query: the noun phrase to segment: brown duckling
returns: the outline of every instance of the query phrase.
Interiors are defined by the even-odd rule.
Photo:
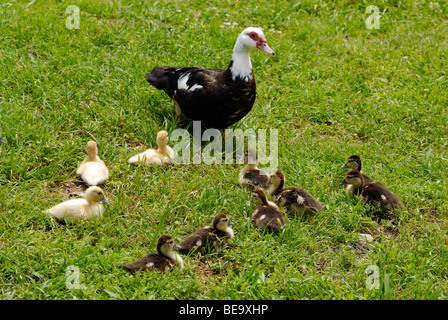
[[[252,191],[257,188],[261,188],[266,189],[268,188],[269,174],[262,170],[257,167],[258,163],[258,151],[250,149],[245,152],[245,161],[248,164],[242,168],[239,173],[239,181],[242,186],[247,188]]]
[[[349,168],[360,172],[364,179],[365,183],[369,183],[374,182],[371,178],[366,175],[361,171],[362,167],[362,162],[359,156],[355,155],[353,155],[348,158],[347,163],[343,166],[340,168]],[[346,187],[346,192],[350,194],[352,193],[356,193],[356,191],[352,184],[348,184]]]
[[[174,241],[172,237],[167,235],[163,235],[158,239],[157,244],[157,253],[151,253],[140,259],[123,265],[122,266],[124,269],[130,272],[149,270],[154,270],[162,272],[167,271],[176,267],[178,267],[181,271],[183,268],[183,260],[181,256],[172,250],[179,247]]]
[[[264,228],[269,231],[275,232],[279,232],[285,224],[285,219],[283,215],[280,211],[278,207],[267,199],[266,193],[262,189],[258,189],[253,191],[252,195],[252,199],[258,206],[251,215],[257,226],[261,228]]]
[[[221,245],[228,240],[233,239],[234,235],[233,229],[230,227],[235,224],[230,221],[227,215],[221,213],[216,215],[215,215],[212,221],[212,226],[206,226],[199,229],[190,236],[182,240],[179,245],[179,250],[182,254],[203,253],[209,252],[220,245]]]
[[[270,194],[274,199],[277,204],[281,207],[285,207],[289,210],[299,213],[314,212],[319,212],[322,208],[321,203],[315,198],[303,189],[296,187],[290,187],[284,188],[285,179],[285,175],[279,170],[270,175],[270,183],[271,185],[269,189]]]
[[[391,211],[398,209],[403,209],[402,205],[398,197],[386,187],[382,184],[378,182],[374,182],[366,183],[362,174],[359,171],[353,170],[346,174],[344,180],[339,183],[339,185],[345,185],[350,184],[354,186],[355,194],[365,203],[372,204]]]

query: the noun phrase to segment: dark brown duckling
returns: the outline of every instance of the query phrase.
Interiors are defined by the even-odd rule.
[[[353,170],[359,171],[363,177],[365,183],[369,183],[374,182],[371,178],[366,175],[361,171],[362,167],[362,162],[359,156],[355,155],[353,155],[348,158],[347,163],[343,166],[340,168],[349,168]],[[349,183],[346,187],[346,192],[350,194],[352,193],[356,193],[356,189],[350,184]]]
[[[261,188],[253,191],[252,195],[252,199],[258,206],[251,215],[257,226],[273,232],[279,232],[285,224],[285,218],[276,205],[268,200],[265,192]]]
[[[278,205],[286,208],[297,213],[317,212],[321,211],[322,207],[321,203],[319,201],[306,191],[300,188],[296,187],[290,187],[284,188],[285,178],[284,174],[279,170],[270,175],[270,183],[271,185],[269,190],[270,194]]]
[[[172,237],[167,235],[163,235],[158,239],[157,244],[157,253],[151,253],[140,259],[123,265],[122,267],[126,270],[130,272],[149,270],[154,270],[162,272],[170,270],[177,267],[181,270],[183,269],[183,260],[180,255],[174,252],[173,249],[179,247],[174,241]]]
[[[250,149],[245,152],[245,162],[248,164],[240,170],[239,177],[239,181],[242,186],[247,188],[251,191],[257,188],[261,188],[266,189],[268,188],[269,174],[262,170],[257,167],[258,163],[258,151]]]
[[[365,183],[363,176],[359,171],[353,170],[346,174],[344,180],[339,183],[339,185],[345,185],[350,184],[354,186],[356,193],[363,202],[375,205],[387,210],[391,211],[399,209],[403,209],[402,205],[398,197],[386,187],[382,184],[378,182]]]
[[[228,240],[233,239],[234,235],[233,229],[230,227],[234,224],[229,219],[227,215],[221,213],[214,216],[212,222],[212,226],[208,226],[200,228],[190,236],[182,240],[179,245],[179,252],[183,254],[204,253],[209,252],[223,244]]]

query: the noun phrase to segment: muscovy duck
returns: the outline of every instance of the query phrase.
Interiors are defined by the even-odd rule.
[[[202,126],[208,128],[224,129],[239,121],[252,109],[256,96],[256,86],[250,58],[250,51],[257,48],[262,50],[269,54],[274,55],[274,51],[268,46],[266,39],[261,29],[249,27],[242,32],[237,39],[229,66],[226,70],[189,67],[162,67],[156,66],[150,73],[146,74],[146,78],[149,83],[158,89],[164,90],[174,102],[176,110],[176,119],[180,120],[182,114],[192,120],[201,121]]]

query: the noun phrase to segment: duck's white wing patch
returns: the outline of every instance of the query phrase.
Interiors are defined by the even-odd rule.
[[[189,79],[190,73],[188,72],[179,77],[178,82],[178,89],[180,89],[192,91],[199,89],[202,89],[203,87],[202,85],[198,84],[197,83],[190,87],[189,87],[187,83]]]
[[[189,89],[187,85],[187,82],[189,78],[189,74],[188,72],[179,77],[178,82],[178,89],[182,89],[187,90]]]
[[[203,86],[198,84],[194,84],[193,86],[188,89],[188,90],[193,91],[197,89],[202,89],[203,87]]]
[[[299,195],[298,195],[296,200],[299,205],[301,205],[305,202],[305,198]]]

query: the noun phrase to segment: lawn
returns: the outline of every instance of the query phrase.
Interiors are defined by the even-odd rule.
[[[8,142],[0,146],[0,299],[28,300],[41,299],[370,299],[446,299],[448,294],[447,113],[448,4],[444,1],[282,1],[58,1],[0,1],[0,136]],[[238,185],[239,164],[182,164],[165,167],[133,167],[126,162],[130,156],[156,145],[156,133],[163,129],[171,133],[177,128],[173,103],[166,94],[148,85],[144,76],[155,66],[188,66],[227,68],[237,36],[247,26],[260,26],[276,56],[253,50],[251,57],[257,85],[257,99],[251,112],[231,129],[278,129],[278,167],[286,174],[286,186],[300,186],[321,200],[324,210],[305,220],[289,215],[283,231],[278,236],[263,232],[249,219],[255,205],[249,202],[251,194]],[[120,266],[154,251],[157,238],[166,233],[178,242],[201,226],[209,225],[217,212],[227,213],[234,223],[235,237],[223,250],[205,257],[184,257],[185,269],[162,274],[154,272],[128,273]],[[87,187],[76,178],[76,169],[85,156],[86,142],[92,139],[98,141],[99,155],[109,167],[110,177],[102,186],[109,201],[105,218],[72,225],[57,224],[44,214],[45,209],[79,194]],[[339,169],[353,153],[363,158],[363,171],[398,195],[404,207],[394,219],[372,220],[366,207],[356,199],[349,199],[339,184],[347,170]],[[377,5],[381,13],[379,29],[368,29],[365,20],[374,13],[365,13],[368,5]],[[79,7],[79,29],[66,27],[68,5]],[[359,234],[370,234],[374,241],[365,244]],[[370,270],[377,271],[374,287]]]

